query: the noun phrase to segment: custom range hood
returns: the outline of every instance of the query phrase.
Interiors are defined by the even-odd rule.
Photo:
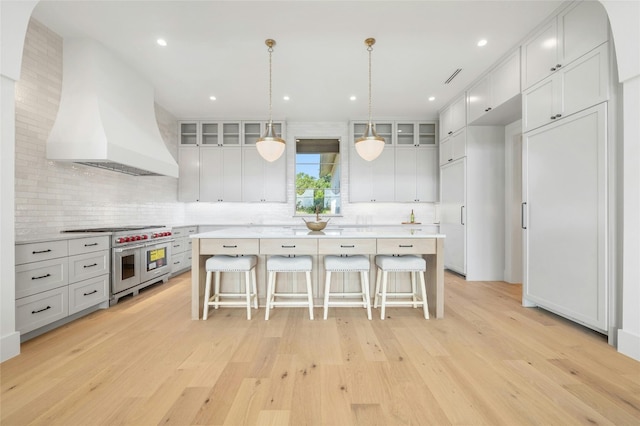
[[[168,150],[160,134],[155,116],[153,87],[138,74],[98,42],[88,39],[65,39],[63,47],[63,79],[60,105],[55,123],[47,141],[47,158],[51,160],[73,162],[138,176],[151,176],[162,175],[178,178],[178,165]]]

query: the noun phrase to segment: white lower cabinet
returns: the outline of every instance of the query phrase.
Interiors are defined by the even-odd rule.
[[[524,261],[523,300],[524,305],[538,305],[598,330],[606,332],[608,327],[608,285],[607,162],[607,105],[603,103],[555,123],[524,134],[523,145],[523,201]]]
[[[176,227],[172,228],[172,233],[174,240],[172,244],[171,259],[171,274],[176,275],[191,269],[192,251],[192,240],[189,236],[198,232],[198,226],[184,226],[182,227]]]
[[[23,334],[31,332],[59,321],[60,325],[70,316],[87,309],[103,304],[107,306],[109,295],[110,271],[109,236],[66,239],[32,243],[16,244],[16,330]]]

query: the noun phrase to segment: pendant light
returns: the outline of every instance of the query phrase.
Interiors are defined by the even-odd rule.
[[[273,162],[280,158],[285,150],[285,142],[282,138],[278,137],[274,129],[272,119],[272,58],[273,46],[277,43],[272,39],[267,39],[264,43],[268,46],[269,58],[269,119],[264,134],[257,140],[256,147],[260,155],[266,160],[270,162]]]
[[[369,84],[368,88],[369,92],[369,101],[368,108],[369,114],[368,123],[364,132],[363,136],[355,141],[355,147],[358,154],[366,161],[371,161],[377,158],[382,152],[386,141],[376,133],[374,124],[372,123],[371,106],[372,105],[371,98],[371,53],[373,49],[372,47],[375,43],[375,38],[367,38],[365,41],[369,55],[369,75],[368,73]]]

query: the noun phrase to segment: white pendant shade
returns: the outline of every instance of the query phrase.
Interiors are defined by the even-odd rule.
[[[266,160],[270,162],[274,162],[281,157],[285,150],[285,141],[281,138],[275,136],[275,132],[272,136],[267,136],[269,132],[267,130],[266,134],[259,139],[256,144],[256,148],[259,154]]]
[[[369,122],[363,136],[356,140],[355,145],[356,151],[360,157],[367,161],[375,160],[383,151],[385,144],[385,139],[377,135],[373,123]]]

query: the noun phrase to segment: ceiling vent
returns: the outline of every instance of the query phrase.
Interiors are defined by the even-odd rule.
[[[452,75],[443,83],[446,84],[450,84],[453,79],[463,70],[459,68],[452,73]]]

